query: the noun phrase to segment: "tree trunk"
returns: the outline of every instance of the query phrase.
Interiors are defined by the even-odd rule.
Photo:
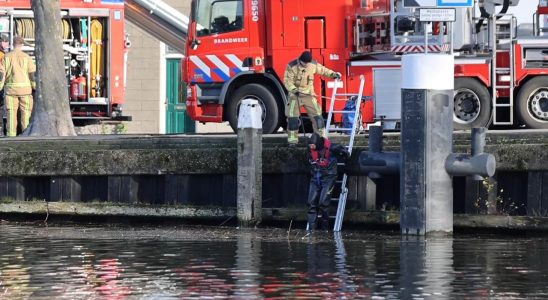
[[[72,121],[69,102],[68,85],[65,73],[65,67],[63,55],[61,29],[60,0],[31,0],[31,6],[34,13],[36,45],[35,51],[37,68],[36,77],[36,87],[33,110],[29,126],[22,135],[31,136],[76,136]]]

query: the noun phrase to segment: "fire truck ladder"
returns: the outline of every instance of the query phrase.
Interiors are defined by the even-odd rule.
[[[365,78],[362,74],[360,77],[360,83],[359,92],[355,94],[336,93],[339,86],[339,81],[337,80],[333,89],[326,126],[326,136],[333,132],[342,132],[347,133],[349,137],[347,144],[343,144],[351,155],[352,153],[355,136],[359,132],[361,125],[361,107],[363,96],[363,92],[365,84]],[[348,183],[348,176],[346,170],[338,177],[337,184],[340,184],[340,192],[338,196],[333,195],[331,200],[337,202],[337,211],[335,217],[334,215],[335,221],[333,231],[339,232],[341,229],[344,216],[348,191],[347,185]],[[344,115],[347,114],[354,114],[354,116],[351,128],[344,128],[336,127],[332,125],[334,114]],[[335,101],[348,101],[348,99],[354,97],[355,97],[355,110],[335,110]],[[345,163],[338,163],[339,166],[345,166]]]
[[[491,18],[492,65],[492,93],[493,125],[512,125],[514,112],[514,80],[515,76],[514,59],[514,44],[515,38],[516,18],[511,15],[496,15]],[[500,67],[498,59],[500,54],[506,54],[508,57],[508,66]],[[496,98],[501,91],[507,91],[509,97],[508,101],[501,102]],[[504,39],[508,40],[507,47],[497,47],[499,41]],[[508,19],[499,18],[504,16],[511,16]],[[498,111],[502,108],[502,112]]]

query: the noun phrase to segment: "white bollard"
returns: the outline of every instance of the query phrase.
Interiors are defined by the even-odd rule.
[[[260,106],[258,101],[253,99],[245,99],[241,102],[238,120],[238,129],[244,129],[248,128],[255,129],[262,129],[262,122],[261,118],[262,114],[262,110]]]

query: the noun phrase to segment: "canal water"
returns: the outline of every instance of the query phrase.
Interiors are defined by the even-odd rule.
[[[267,229],[243,230],[235,228],[191,227],[150,228],[69,226],[55,227],[3,224],[0,228],[0,299],[227,299],[434,299],[499,299],[548,298],[548,237],[526,237],[491,235],[457,235],[452,238],[401,238],[398,234],[383,232],[345,232],[340,235],[321,231],[309,236],[302,230]]]

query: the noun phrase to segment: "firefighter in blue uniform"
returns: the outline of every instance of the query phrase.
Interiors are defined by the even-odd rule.
[[[309,149],[309,157],[311,176],[309,187],[308,208],[307,219],[309,226],[309,230],[314,230],[317,225],[318,216],[321,216],[321,228],[325,230],[329,229],[329,205],[333,188],[338,175],[337,164],[339,159],[348,159],[350,155],[343,145],[333,144],[327,139],[316,133],[312,133],[308,143]]]

